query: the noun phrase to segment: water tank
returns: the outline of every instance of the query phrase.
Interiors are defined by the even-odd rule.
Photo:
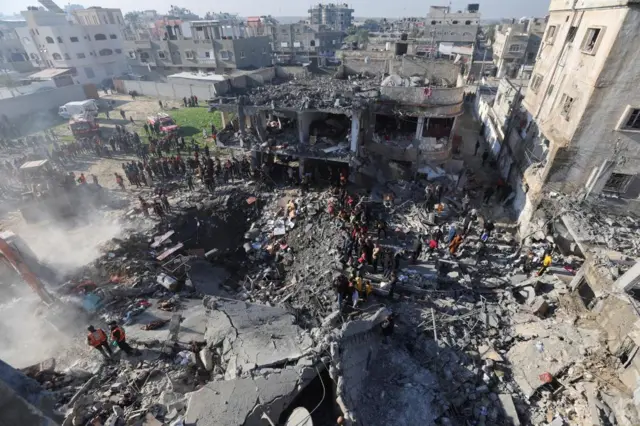
[[[471,13],[475,13],[479,11],[479,4],[468,4],[467,10]]]

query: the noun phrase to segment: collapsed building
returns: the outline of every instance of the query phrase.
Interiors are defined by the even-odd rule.
[[[348,169],[351,181],[367,185],[398,179],[406,179],[439,166],[454,174],[460,171],[461,165],[451,159],[461,138],[456,135],[458,116],[463,113],[464,89],[461,66],[448,61],[426,60],[417,57],[389,55],[375,64],[369,57],[345,59],[335,75],[302,67],[293,74],[279,68],[275,81],[237,93],[235,97],[219,97],[210,101],[210,109],[221,111],[226,129],[217,135],[217,144],[222,147],[243,149],[261,155],[269,154],[298,166],[301,175],[321,163],[332,165],[339,170]]]

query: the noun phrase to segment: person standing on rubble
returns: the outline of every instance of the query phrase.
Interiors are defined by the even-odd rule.
[[[186,181],[189,191],[193,191],[194,189],[193,177],[191,173],[192,172],[187,172],[186,177]]]
[[[482,166],[484,166],[489,156],[489,152],[488,149],[485,149],[482,155]]]
[[[374,247],[372,251],[372,259],[373,273],[377,273],[378,261],[379,261],[381,249],[379,243],[375,243]]]
[[[109,323],[111,332],[110,336],[112,341],[115,341],[118,347],[129,356],[134,355],[140,355],[140,350],[134,350],[126,341],[126,335],[124,329],[117,325],[116,320]]]
[[[388,298],[393,300],[394,295],[396,286],[398,281],[397,276],[395,272],[392,272],[390,276]]]
[[[420,255],[422,251],[422,243],[421,238],[417,237],[414,242],[413,247],[411,259],[411,264],[416,264],[417,260]]]
[[[551,253],[546,253],[543,259],[542,266],[539,270],[537,274],[537,276],[541,276],[545,273],[552,263],[552,258],[550,254]]]
[[[89,325],[88,328],[87,343],[95,349],[99,351],[107,360],[111,359],[112,353],[111,349],[108,344],[107,336],[104,330],[100,328],[96,329],[91,325]]]

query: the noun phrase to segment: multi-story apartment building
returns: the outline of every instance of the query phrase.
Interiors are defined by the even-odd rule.
[[[114,25],[108,17],[106,25],[102,19],[96,25],[92,18],[90,23],[86,20],[78,21],[76,16],[39,9],[30,9],[22,13],[27,23],[26,27],[16,29],[32,64],[39,68],[47,68],[70,69],[75,83],[100,83],[104,80],[121,74],[127,71],[127,67],[123,45],[122,25],[116,22],[115,16],[122,16],[121,12],[117,15],[112,12],[107,12],[114,16]],[[97,13],[102,18],[102,8],[91,8],[84,10],[76,10],[73,14],[82,12],[82,16],[90,17]]]
[[[199,20],[172,25],[168,24],[163,38],[152,37],[144,40],[125,40],[125,48],[129,65],[136,67],[154,67],[159,69],[179,71],[190,70],[195,71],[200,70],[214,72],[229,72],[235,69],[252,69],[272,65],[271,37],[267,36],[251,37],[244,24],[239,21]]]
[[[451,12],[450,6],[431,6],[426,18],[424,28],[424,37],[431,40],[435,47],[442,43],[452,43],[455,45],[470,45],[475,43],[477,34],[479,29],[480,15],[476,4],[469,4],[466,11]]]
[[[90,8],[73,10],[72,13],[78,23],[85,26],[102,25],[118,25],[122,27],[125,26],[124,18],[121,9],[96,7],[88,7]]]
[[[0,70],[13,71],[20,73],[30,71],[34,69],[30,61],[27,53],[23,47],[15,28],[26,27],[26,21],[14,21],[0,20]]]
[[[542,35],[543,35],[546,21],[544,18],[534,18],[530,19],[522,19],[519,23],[513,22],[496,26],[495,38],[493,45],[493,60],[497,70],[497,77],[515,77],[522,66],[530,66],[534,64],[537,53],[540,47]]]
[[[312,25],[324,25],[336,31],[345,31],[352,25],[354,9],[350,8],[347,3],[341,4],[327,3],[329,4],[318,4],[313,6],[308,10],[309,16],[309,23]]]
[[[278,60],[286,62],[289,61],[298,62],[304,58],[306,60],[310,58],[331,58],[335,57],[335,52],[340,49],[346,34],[341,31],[335,31],[324,25],[312,25],[301,23],[295,24],[284,24],[278,25],[275,29],[274,35],[273,50]]]
[[[636,0],[594,0],[587,3],[574,0],[551,0],[548,22],[531,80],[523,104],[537,125],[540,136],[548,145],[548,153],[539,166],[529,168],[524,174],[529,204],[535,208],[543,190],[563,191],[569,193],[584,191],[588,194],[614,194],[619,197],[637,199],[640,194],[640,89],[638,83],[640,32],[640,2]]]

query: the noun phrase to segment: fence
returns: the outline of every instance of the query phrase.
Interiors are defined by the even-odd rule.
[[[49,90],[10,98],[0,99],[0,115],[4,116],[11,121],[19,121],[23,119],[27,121],[32,120],[37,113],[55,113],[60,106],[72,101],[80,101],[92,97],[92,93],[97,93],[94,85],[72,85]]]
[[[194,95],[203,100],[214,98],[225,94],[234,88],[242,88],[261,85],[269,81],[275,77],[276,69],[271,67],[245,74],[229,78],[225,80],[212,82],[202,81],[194,81],[191,83],[187,83],[184,78],[180,78],[180,82],[168,83],[127,80],[114,80],[114,85],[117,91],[121,93],[127,93],[135,90],[138,94],[163,99],[170,99],[179,100],[185,97],[189,97]]]

